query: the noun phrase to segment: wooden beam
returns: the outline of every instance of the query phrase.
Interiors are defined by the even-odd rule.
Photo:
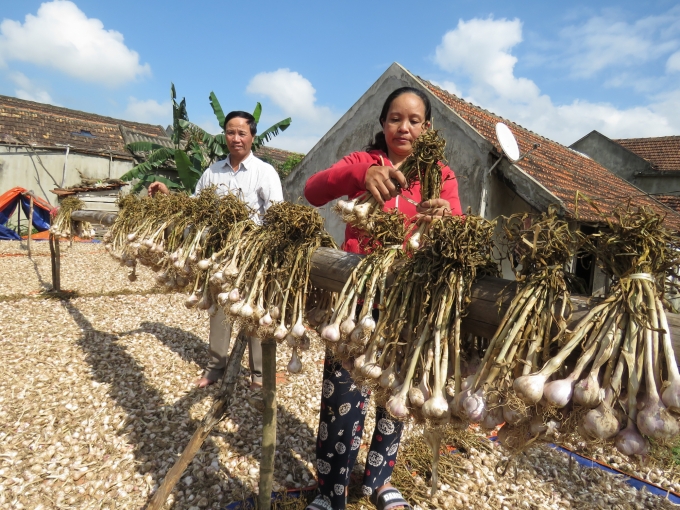
[[[83,210],[74,211],[71,216],[72,221],[84,221],[103,225],[110,226],[114,223],[118,213],[114,212]]]
[[[471,303],[468,308],[467,314],[462,323],[462,328],[465,332],[489,338],[493,335],[514,293],[515,282],[498,278],[485,277],[479,279],[472,287]],[[310,279],[314,286],[339,293],[362,256],[330,248],[318,248],[312,257]],[[110,225],[115,221],[116,213],[105,213],[94,211],[75,211],[71,218],[75,220]],[[586,296],[572,295],[574,310],[569,324],[572,326],[585,315],[590,308],[589,303],[590,299]],[[667,314],[676,357],[680,363],[680,314]],[[502,300],[498,300],[502,293]]]
[[[488,338],[492,337],[510,303],[516,289],[516,282],[499,278],[484,277],[477,280],[472,288],[471,301],[461,327],[467,333]],[[337,292],[341,291],[345,282],[360,259],[360,255],[347,253],[329,248],[318,248],[312,258],[312,267],[310,277],[311,283],[317,287]],[[586,296],[572,295],[573,311],[568,327],[572,327],[589,312],[591,299]],[[668,318],[676,359],[680,365],[680,314],[669,313]],[[591,302],[598,302],[593,298]]]

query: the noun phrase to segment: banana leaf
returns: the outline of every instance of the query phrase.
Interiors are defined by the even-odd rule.
[[[221,128],[224,128],[225,115],[221,106],[215,94],[211,91],[209,97],[211,106]]]
[[[253,148],[254,150],[260,147],[277,135],[281,132],[285,131],[290,125],[293,120],[289,117],[273,125],[262,133],[256,136],[253,142]]]

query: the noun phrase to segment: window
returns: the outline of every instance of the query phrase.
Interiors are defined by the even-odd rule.
[[[91,132],[87,130],[82,129],[78,132],[72,132],[71,135],[78,136],[86,137],[91,138],[95,138],[96,136],[91,133]]]

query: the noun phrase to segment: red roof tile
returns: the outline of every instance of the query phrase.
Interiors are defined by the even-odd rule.
[[[577,191],[592,199],[604,213],[610,213],[618,204],[624,204],[629,198],[634,206],[649,206],[665,216],[674,229],[680,229],[680,214],[674,212],[588,157],[551,140],[543,137],[466,101],[442,89],[423,79],[419,78],[426,87],[492,144],[500,154],[500,145],[495,134],[495,125],[499,122],[506,123],[515,136],[522,153],[528,152],[536,142],[542,145],[529,156],[520,162],[518,166],[563,202],[570,216],[575,217],[575,199]],[[597,213],[583,201],[579,200],[578,209],[579,219],[588,222],[600,222]]]
[[[165,130],[160,126],[126,121],[30,101],[0,95],[0,140],[9,143],[29,143],[34,145],[51,147],[69,144],[74,151],[101,153],[108,155],[110,150],[113,156],[131,158],[130,154],[125,148],[125,144],[119,125],[153,137],[167,137]]]
[[[650,162],[657,171],[680,171],[680,136],[667,136],[665,137],[643,138],[615,139],[613,141],[621,145],[627,149]]]
[[[658,201],[662,203],[668,207],[680,213],[680,196],[676,195],[655,195],[655,197]]]

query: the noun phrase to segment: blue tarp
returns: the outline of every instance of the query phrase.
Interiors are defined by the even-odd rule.
[[[654,484],[632,477],[621,471],[601,464],[567,449],[551,443],[549,446],[566,454],[575,460],[580,464],[592,468],[597,468],[615,475],[623,476],[624,481],[629,485],[639,490],[644,489],[651,493],[667,499],[672,503],[677,505],[680,504],[680,497],[670,492],[665,490]]]
[[[0,240],[21,240],[21,237],[13,230],[8,228],[3,225],[0,225]]]
[[[30,193],[26,194],[27,190],[20,187],[15,187],[0,196],[0,225],[5,225],[15,212],[18,204],[20,204],[25,217],[28,218],[30,213]],[[50,204],[41,198],[34,196],[33,226],[40,232],[48,230],[50,226],[50,212],[52,208]]]
[[[34,200],[33,225],[40,232],[50,229],[50,211],[42,208],[43,207],[37,207]],[[30,212],[30,198],[22,195],[21,198],[21,202],[22,210],[28,219]]]

